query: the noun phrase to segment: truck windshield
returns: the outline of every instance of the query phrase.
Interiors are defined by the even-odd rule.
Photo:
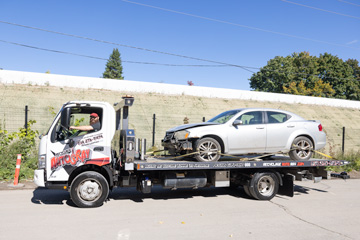
[[[240,109],[238,110],[232,110],[224,112],[209,120],[208,122],[210,122],[222,124],[227,122],[228,121],[235,115],[242,110]]]

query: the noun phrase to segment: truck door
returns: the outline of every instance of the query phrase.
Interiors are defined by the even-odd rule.
[[[47,145],[47,155],[48,159],[46,168],[47,170],[47,181],[67,181],[69,176],[73,170],[80,166],[87,164],[93,164],[101,166],[109,163],[111,154],[110,147],[106,147],[105,139],[107,139],[107,133],[106,128],[100,123],[104,122],[106,117],[101,107],[80,106],[66,107],[62,112],[63,116],[59,116],[49,132],[50,134]],[[86,131],[76,130],[69,130],[69,126],[90,126],[90,115],[94,115],[98,115],[100,127],[96,129]]]

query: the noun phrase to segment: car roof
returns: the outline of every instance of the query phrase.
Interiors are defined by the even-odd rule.
[[[295,116],[299,118],[303,119],[303,118],[296,114],[285,110],[280,109],[266,108],[240,108],[236,109],[228,110],[230,111],[240,111],[242,112],[247,111],[245,112],[250,111],[272,111],[279,112],[291,115],[291,116]]]

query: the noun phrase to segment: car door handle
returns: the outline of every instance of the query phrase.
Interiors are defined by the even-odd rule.
[[[256,129],[264,129],[264,127],[256,127]]]
[[[294,128],[296,126],[294,125],[289,125],[286,127],[290,128]]]

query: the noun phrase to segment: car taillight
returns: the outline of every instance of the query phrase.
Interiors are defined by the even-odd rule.
[[[322,131],[323,129],[322,125],[320,123],[318,126],[319,131]]]

